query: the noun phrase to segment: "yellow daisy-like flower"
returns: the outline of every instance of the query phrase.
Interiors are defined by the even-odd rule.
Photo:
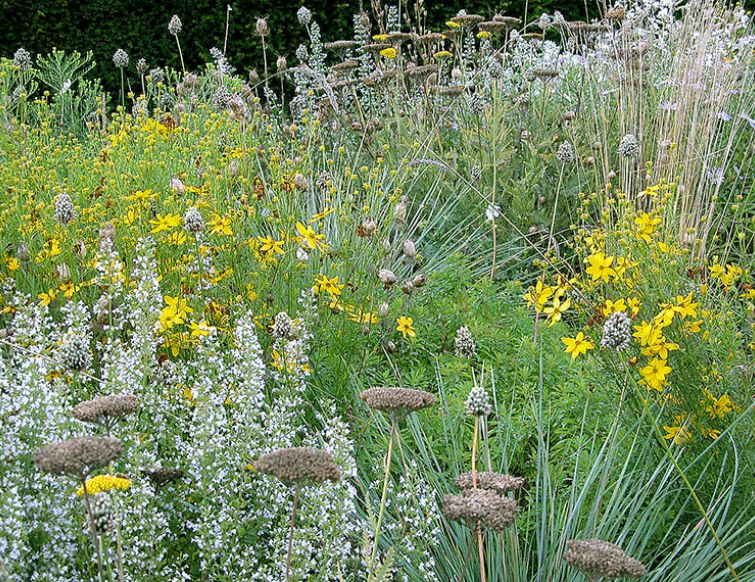
[[[222,216],[215,214],[212,219],[208,223],[209,231],[212,234],[230,236],[234,235],[231,226],[231,219],[227,216]]]
[[[561,320],[563,313],[569,309],[571,305],[571,300],[567,298],[563,303],[558,297],[554,297],[551,306],[545,308],[543,311],[546,315],[549,322],[549,327],[553,326]]]
[[[405,339],[408,337],[416,337],[416,332],[413,326],[413,318],[405,316],[397,317],[397,330],[402,334]]]
[[[318,247],[322,248],[324,245],[323,241],[324,235],[316,233],[311,226],[305,226],[302,222],[297,222],[296,229],[299,234],[308,248],[313,249]]]
[[[651,242],[651,238],[655,231],[657,225],[661,223],[661,218],[652,216],[645,212],[638,215],[634,220],[636,227],[637,238],[649,243]]]
[[[86,491],[88,495],[94,495],[111,490],[128,490],[131,486],[131,481],[126,478],[108,475],[99,475],[86,480]],[[84,487],[83,485],[77,490],[76,495],[80,496],[84,496]]]
[[[597,252],[587,257],[587,261],[589,265],[585,272],[590,275],[593,281],[599,281],[608,282],[610,277],[615,276],[616,272],[611,266],[614,261],[614,257],[610,256],[606,256],[603,252]]]
[[[642,379],[640,383],[645,385],[649,388],[661,392],[666,382],[666,378],[672,371],[664,358],[656,357],[649,362],[647,366],[641,369],[640,372]]]
[[[579,332],[575,338],[564,337],[560,340],[566,345],[565,351],[571,354],[573,360],[577,358],[581,354],[585,354],[596,346],[589,338],[585,337],[584,332]]]
[[[394,59],[398,56],[398,50],[393,47],[387,47],[389,48],[382,49],[379,53],[380,55],[389,60]]]

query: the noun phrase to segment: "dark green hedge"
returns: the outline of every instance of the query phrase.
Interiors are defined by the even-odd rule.
[[[178,14],[184,25],[180,36],[187,67],[194,68],[209,60],[209,49],[215,46],[222,47],[225,32],[226,2],[210,0],[170,0],[158,2],[136,2],[129,0],[0,0],[3,23],[0,27],[0,55],[10,57],[21,45],[33,54],[49,52],[53,47],[64,50],[92,51],[97,62],[96,74],[108,89],[115,91],[119,88],[119,78],[110,59],[119,47],[129,54],[132,83],[137,79],[133,68],[138,58],[145,58],[150,66],[180,66],[174,37],[168,33],[167,24],[173,14]],[[271,30],[270,42],[273,53],[286,55],[292,63],[296,47],[305,40],[304,29],[297,23],[296,12],[302,4],[302,0],[233,0],[228,45],[228,59],[238,69],[262,68],[260,40],[253,34],[257,16],[266,16]],[[455,0],[447,2],[426,2],[429,25],[438,28],[461,8],[488,16],[500,11],[510,15],[523,16],[526,3],[522,0],[476,0],[464,3]],[[351,37],[352,15],[359,10],[360,2],[355,0],[335,2],[312,0],[305,3],[322,27],[324,41]],[[584,18],[585,5],[582,0],[553,1],[531,0],[527,6],[530,17],[539,15],[545,7],[548,11],[559,10],[569,18]]]

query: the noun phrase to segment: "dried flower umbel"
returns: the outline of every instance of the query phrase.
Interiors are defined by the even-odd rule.
[[[78,404],[74,407],[72,412],[74,417],[81,421],[91,423],[100,424],[109,433],[117,421],[122,419],[136,411],[138,407],[138,400],[136,396],[123,394],[98,397],[94,399],[82,402]]]
[[[119,439],[108,437],[82,437],[48,445],[36,451],[33,456],[33,460],[38,469],[47,473],[72,476],[83,480],[90,471],[104,466],[122,454],[123,446]]]
[[[473,476],[472,472],[463,473],[456,478],[455,485],[460,489],[465,490],[475,488],[493,491],[497,493],[501,494],[520,489],[524,486],[526,480],[522,477],[516,477],[491,471],[482,471]],[[476,486],[474,483],[476,477]]]
[[[626,349],[631,345],[632,333],[632,322],[629,316],[625,312],[619,311],[612,314],[606,321],[603,326],[603,336],[601,342],[601,346],[606,347],[615,351],[622,351]]]
[[[432,406],[436,401],[435,396],[428,392],[420,390],[414,389],[395,387],[377,387],[365,390],[361,393],[361,397],[367,404],[370,408],[387,412],[401,414],[415,411]]]
[[[637,578],[646,574],[646,568],[641,562],[628,556],[619,546],[605,541],[593,539],[585,540],[572,540],[567,543],[567,549],[564,558],[570,565],[584,573],[591,582],[601,578],[615,579],[621,577]]]
[[[474,386],[471,390],[465,402],[466,411],[468,415],[477,417],[490,415],[492,409],[486,392],[483,386]]]
[[[180,468],[164,466],[151,468],[142,470],[142,474],[146,476],[155,486],[160,487],[170,482],[178,480],[184,476],[184,471]]]
[[[474,527],[479,523],[496,531],[502,531],[514,522],[517,511],[517,505],[514,500],[503,497],[492,491],[483,489],[468,489],[457,495],[444,495],[442,511],[446,518],[456,521],[464,521]]]
[[[626,134],[619,143],[617,150],[622,157],[629,158],[636,158],[639,154],[639,143],[637,137],[633,134]]]
[[[113,56],[113,61],[114,65],[118,68],[126,68],[129,63],[129,57],[127,53],[122,49],[118,49]]]
[[[457,330],[454,342],[457,356],[470,359],[475,357],[477,352],[477,347],[471,332],[467,326],[462,326]]]

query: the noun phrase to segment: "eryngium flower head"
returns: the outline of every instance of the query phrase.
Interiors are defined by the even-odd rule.
[[[312,15],[311,11],[304,6],[302,6],[297,12],[297,18],[299,23],[305,26],[310,24],[312,20]]]
[[[618,146],[617,150],[620,155],[627,158],[633,158],[639,156],[639,142],[634,134],[626,134],[622,139]]]
[[[477,348],[473,337],[468,327],[466,326],[462,326],[457,330],[455,338],[455,345],[456,353],[459,357],[468,358],[473,358],[477,352]]]
[[[67,335],[60,344],[60,358],[63,365],[69,370],[75,372],[80,372],[89,368],[92,361],[92,356],[89,345],[89,339],[85,334],[72,332]]]
[[[25,71],[31,68],[32,64],[32,59],[30,53],[23,48],[19,48],[14,54],[13,64],[21,69]]]
[[[169,22],[168,27],[170,34],[177,36],[182,30],[182,23],[178,15],[173,15]]]
[[[89,499],[95,531],[99,534],[110,532],[115,530],[119,524],[118,521],[118,514],[112,497],[107,493],[103,493],[94,496],[90,496]]]
[[[558,149],[556,154],[557,160],[564,164],[573,162],[576,158],[576,154],[573,146],[570,142],[565,140],[561,144]]]
[[[83,422],[97,422],[101,420],[107,421],[111,419],[120,419],[133,413],[137,410],[138,404],[138,398],[134,395],[121,394],[117,395],[104,396],[81,402],[74,407],[72,411],[74,417]]]
[[[310,481],[320,483],[329,480],[334,482],[340,480],[340,472],[332,457],[328,452],[318,449],[306,447],[291,447],[293,448],[280,449],[262,456],[253,464],[256,470],[276,477],[285,482],[303,482]]]
[[[183,219],[186,230],[193,233],[198,233],[204,230],[205,226],[204,220],[198,209],[194,207],[190,207],[186,212]]]
[[[103,467],[122,454],[123,446],[120,440],[112,437],[82,437],[48,445],[36,451],[33,456],[33,460],[38,469],[46,473],[66,475],[83,479],[90,471]]]
[[[486,416],[491,413],[492,409],[485,389],[481,386],[474,386],[471,390],[465,402],[466,411],[469,416]]]
[[[361,397],[370,408],[387,412],[411,412],[432,406],[436,401],[435,396],[428,392],[421,390],[397,387],[378,387],[365,390],[361,393]]]
[[[467,522],[471,525],[480,522],[484,525],[496,531],[502,531],[514,522],[518,506],[514,500],[503,497],[492,491],[480,489],[468,489],[457,495],[447,495],[443,497],[443,503],[442,512],[447,519]]]
[[[519,489],[524,486],[525,480],[523,477],[515,477],[491,471],[477,472],[476,479],[478,489],[494,491],[500,494]],[[468,472],[460,475],[455,479],[455,484],[459,489],[466,490],[473,488],[472,472]]]
[[[118,49],[113,56],[113,61],[114,65],[118,68],[124,68],[128,66],[129,62],[129,57],[127,53],[122,49]]]
[[[567,543],[567,550],[563,558],[572,566],[590,577],[603,577],[611,579],[622,577],[630,577],[634,578],[642,576],[647,572],[642,563],[630,557],[617,545],[600,540],[590,539],[592,540],[572,540]]]
[[[612,314],[605,322],[603,326],[603,336],[601,342],[601,346],[620,351],[627,349],[631,345],[632,332],[632,321],[625,312],[619,311]]]
[[[54,216],[56,220],[62,224],[68,224],[74,219],[75,215],[74,207],[71,199],[69,195],[65,193],[61,193],[54,199]]]

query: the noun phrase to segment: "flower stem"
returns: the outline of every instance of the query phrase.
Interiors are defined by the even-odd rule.
[[[471,471],[473,488],[477,488],[477,477],[476,462],[478,443],[478,439],[480,419],[480,415],[475,415],[474,433],[473,434]],[[478,550],[480,574],[481,576],[481,582],[486,582],[484,547],[481,522],[478,519],[476,526],[476,531]]]
[[[83,495],[87,512],[88,524],[93,544],[95,548],[97,560],[99,580],[102,582],[104,579],[103,565],[100,545],[98,541],[98,536],[95,528],[93,515],[86,484],[86,478],[82,476],[81,480],[83,489]]]
[[[290,580],[290,572],[293,554],[293,540],[296,524],[296,520],[300,491],[298,483],[294,488],[292,508],[289,531],[286,564],[286,581]]]
[[[388,449],[384,465],[384,476],[381,500],[374,536],[374,544],[368,568],[368,582],[372,580],[375,561],[379,543],[380,531],[384,514],[387,499],[388,487],[393,449],[393,444],[396,431],[396,418],[391,419],[391,426]]]

